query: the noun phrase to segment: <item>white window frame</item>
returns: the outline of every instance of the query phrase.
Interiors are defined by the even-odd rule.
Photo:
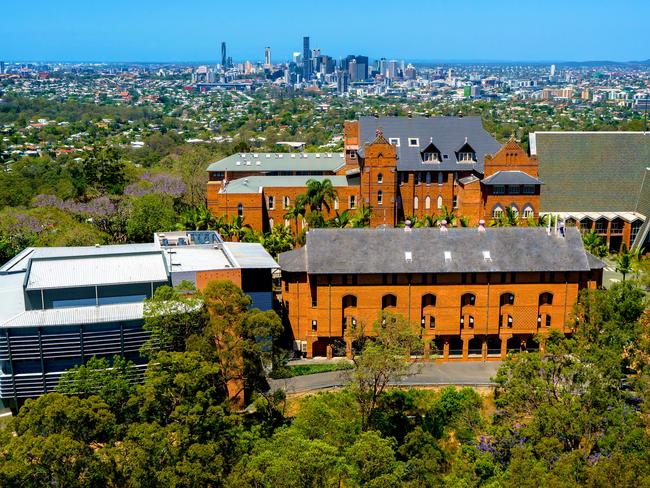
[[[500,206],[496,206],[492,211],[492,218],[495,220],[499,219],[503,214],[503,208]]]
[[[525,206],[522,214],[523,218],[527,218],[534,217],[534,211],[532,207],[528,205],[526,206]]]
[[[356,209],[356,199],[355,195],[350,195],[348,201],[350,210],[351,209]]]
[[[269,211],[270,210],[274,210],[275,208],[275,199],[273,195],[269,195],[267,198],[267,203]]]
[[[377,204],[379,205],[383,205],[383,194],[382,190],[379,190],[377,194]]]
[[[408,137],[408,146],[411,147],[419,147],[419,138]]]
[[[427,195],[425,199],[425,209],[429,210],[431,206],[431,200],[430,196]]]
[[[396,146],[396,147],[400,147],[400,138],[389,138],[389,143]]]

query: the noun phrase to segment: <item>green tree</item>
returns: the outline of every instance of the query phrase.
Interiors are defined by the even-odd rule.
[[[263,236],[262,243],[265,249],[276,259],[280,253],[291,250],[295,244],[295,240],[289,228],[281,224],[276,224],[272,230]]]
[[[333,185],[330,179],[326,178],[321,181],[311,179],[307,181],[307,189],[306,196],[312,210],[316,210],[322,213],[323,207],[325,207],[329,212],[330,208],[330,203],[338,197],[338,193],[336,189]]]
[[[625,243],[623,243],[619,254],[616,260],[616,271],[622,274],[624,282],[627,275],[632,271],[632,258]]]
[[[289,220],[293,220],[295,224],[296,233],[298,233],[298,225],[299,219],[303,218],[306,212],[307,196],[305,195],[298,195],[295,199],[293,205],[287,208],[285,213],[284,218]]]
[[[151,242],[153,238],[153,233],[169,231],[175,228],[176,216],[171,200],[160,195],[154,194],[150,194],[134,199],[130,218],[127,222],[126,227],[127,234],[129,239],[135,242]]]
[[[586,250],[595,256],[601,258],[607,256],[607,248],[604,241],[602,237],[598,236],[595,231],[592,230],[591,232],[583,234],[583,243]]]

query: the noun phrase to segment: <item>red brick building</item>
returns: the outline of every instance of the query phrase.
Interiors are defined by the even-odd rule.
[[[352,325],[363,326],[368,334],[382,309],[399,313],[420,330],[425,346],[418,354],[426,358],[439,357],[447,360],[503,358],[507,351],[536,347],[531,337],[555,329],[568,334],[572,332],[571,312],[581,289],[599,286],[602,281],[602,263],[584,251],[579,231],[569,228],[564,236],[539,228],[481,228],[460,229],[310,229],[305,247],[279,255],[279,263],[282,269],[282,297],[286,319],[293,335],[295,349],[303,351],[307,357],[329,355],[337,351],[350,353],[352,344],[347,332]]]
[[[354,210],[363,204],[371,209],[371,228],[382,225],[395,226],[409,217],[439,216],[444,207],[468,218],[471,224],[497,217],[509,205],[523,218],[538,215],[540,187],[536,157],[530,157],[512,139],[503,147],[484,130],[479,117],[441,117],[435,118],[387,117],[383,118],[363,117],[345,124],[345,154],[237,154],[209,166],[208,205],[216,215],[242,215],[247,223],[257,230],[264,231],[281,222],[296,227],[285,215],[297,196],[305,192],[308,179],[330,179],[340,195],[325,211],[325,218],[331,218],[336,211]],[[297,230],[302,230],[304,224],[299,221]]]

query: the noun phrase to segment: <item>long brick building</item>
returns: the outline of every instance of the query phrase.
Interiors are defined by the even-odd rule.
[[[537,158],[530,156],[512,140],[502,146],[484,130],[479,117],[441,117],[435,118],[413,117],[363,117],[345,124],[345,154],[236,154],[209,166],[208,205],[215,215],[231,217],[240,214],[255,230],[264,231],[282,222],[300,232],[305,226],[304,220],[296,223],[284,217],[299,194],[305,193],[307,181],[329,179],[337,189],[338,197],[324,212],[327,219],[344,210],[354,211],[363,204],[371,210],[371,228],[382,225],[394,226],[410,217],[436,216],[444,207],[468,218],[472,224],[499,217],[506,207],[512,207],[522,219],[538,216],[541,182],[538,178]]]
[[[571,334],[571,313],[581,288],[601,286],[603,264],[584,250],[579,232],[574,228],[567,229],[564,235],[541,228],[443,228],[403,229],[313,229],[308,232],[306,246],[281,254],[278,261],[282,269],[282,297],[286,319],[294,337],[294,348],[305,353],[307,357],[329,355],[339,346],[349,354],[353,346],[347,332],[352,325],[363,326],[369,332],[380,311],[387,310],[401,314],[416,326],[420,325],[425,346],[422,354],[429,358],[434,350],[444,359],[502,358],[509,350],[534,347],[533,335],[555,329]]]

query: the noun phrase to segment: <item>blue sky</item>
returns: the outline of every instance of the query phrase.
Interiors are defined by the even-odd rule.
[[[272,48],[274,62],[284,60],[302,49],[302,35],[310,35],[313,47],[336,57],[351,53],[410,60],[502,60],[525,61],[600,60],[640,60],[650,58],[650,1],[624,0],[615,2],[602,0],[496,1],[462,0],[373,0],[322,1],[254,0],[225,1],[221,0],[111,0],[3,0],[0,6],[0,59],[10,60],[131,61],[217,61],[221,39],[226,41],[234,60],[261,60],[266,45]]]

